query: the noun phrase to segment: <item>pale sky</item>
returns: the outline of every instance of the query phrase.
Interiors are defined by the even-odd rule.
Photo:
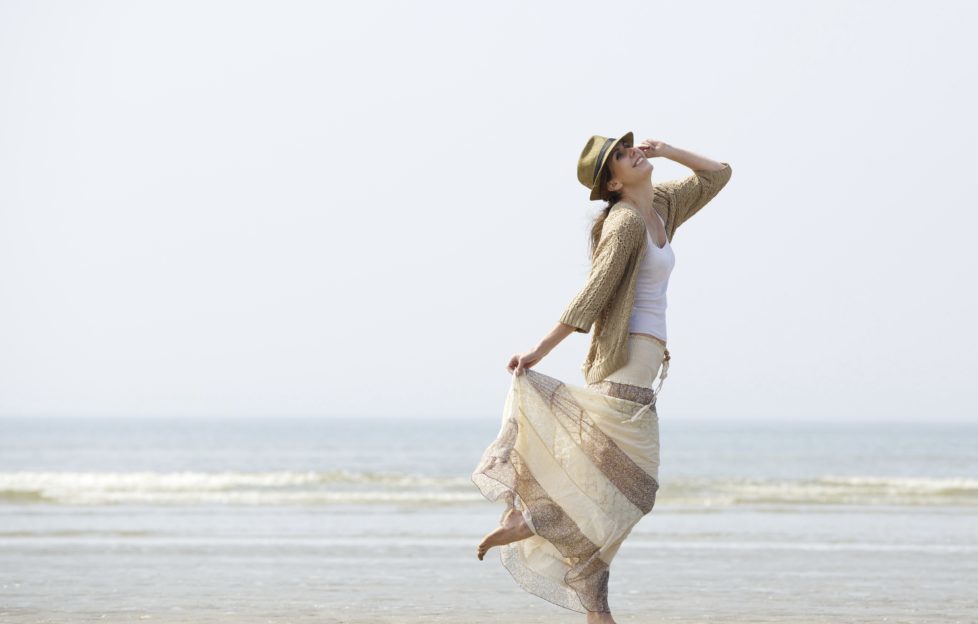
[[[659,419],[973,421],[978,360],[977,204],[970,189],[976,165],[975,4],[968,2],[555,2],[3,2],[0,11],[0,415],[173,415],[443,416],[449,419],[500,418],[510,379],[504,364],[545,337],[588,276],[587,226],[601,207],[576,180],[576,161],[589,135],[616,136],[629,131],[732,164],[728,187],[676,233],[667,332],[673,361],[659,404]],[[572,334],[534,368],[579,386],[590,335]],[[655,158],[653,181],[689,175],[680,164]]]

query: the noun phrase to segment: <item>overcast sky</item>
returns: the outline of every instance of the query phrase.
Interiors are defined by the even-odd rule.
[[[436,2],[170,2],[2,2],[0,21],[0,415],[391,415],[499,419],[510,380],[504,364],[545,336],[586,279],[588,223],[601,207],[576,180],[576,160],[589,135],[651,137],[732,165],[733,177],[722,193],[676,232],[667,318],[672,364],[659,406],[660,418],[915,421],[976,420],[978,217],[972,188],[976,167],[975,5],[969,2]],[[534,367],[578,385],[590,335],[575,333]],[[654,181],[685,176],[686,167],[655,158]]]

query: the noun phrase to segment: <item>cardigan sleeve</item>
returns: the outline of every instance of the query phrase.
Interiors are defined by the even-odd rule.
[[[640,230],[626,220],[618,219],[611,223],[606,221],[592,260],[592,265],[585,284],[562,313],[559,322],[573,326],[577,332],[588,333],[592,325],[616,292],[631,258],[643,239],[645,230],[643,225]],[[628,216],[624,210],[623,215]]]
[[[729,180],[732,173],[729,163],[722,162],[723,166],[720,170],[694,170],[693,174],[684,178],[666,181],[655,186],[669,198],[674,214],[675,228],[694,215],[719,193]]]

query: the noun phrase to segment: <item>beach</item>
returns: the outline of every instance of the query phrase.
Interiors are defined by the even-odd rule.
[[[498,548],[478,562],[475,546],[498,520],[502,506],[484,501],[468,476],[498,427],[499,421],[427,419],[0,419],[0,622],[309,622],[382,623],[583,622],[585,618],[520,590],[498,560]],[[801,423],[676,423],[662,417],[662,484],[654,510],[639,522],[615,559],[610,578],[610,603],[618,622],[978,622],[978,482],[975,453],[978,429],[971,425],[896,425]]]

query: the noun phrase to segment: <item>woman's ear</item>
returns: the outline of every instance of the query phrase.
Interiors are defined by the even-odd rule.
[[[607,185],[607,189],[612,192],[618,192],[622,186],[621,182],[615,179],[613,179],[608,181]]]

